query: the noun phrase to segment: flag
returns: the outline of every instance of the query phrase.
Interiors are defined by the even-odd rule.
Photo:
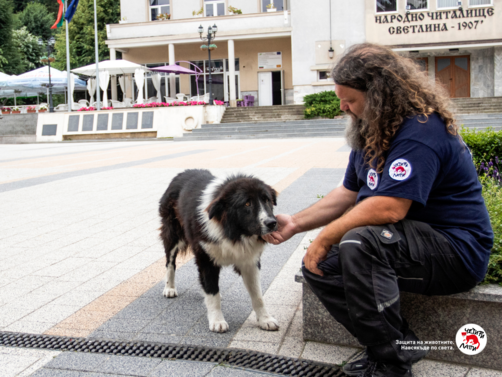
[[[64,0],[57,0],[59,4],[59,8],[57,20],[51,28],[51,29],[55,29],[63,26],[63,17],[62,17],[64,10]]]
[[[70,23],[76,11],[78,4],[79,0],[72,0],[66,11],[65,18]]]

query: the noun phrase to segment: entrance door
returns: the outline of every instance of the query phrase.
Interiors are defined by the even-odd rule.
[[[273,104],[272,72],[258,72],[259,89],[259,106],[272,106]]]
[[[436,63],[436,77],[446,88],[451,98],[466,97],[470,97],[470,56],[459,56],[457,57],[436,57],[435,61]]]

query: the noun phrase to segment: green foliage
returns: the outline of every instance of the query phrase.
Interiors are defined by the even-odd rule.
[[[18,30],[14,30],[13,35],[13,43],[16,48],[20,53],[23,59],[23,64],[27,70],[31,70],[41,66],[40,59],[43,52],[41,47],[38,43],[38,38],[33,35],[29,33],[26,27],[22,27],[22,28]]]
[[[44,5],[36,2],[31,2],[33,3],[28,4],[19,17],[19,20],[23,26],[25,26],[29,32],[33,35],[37,37],[41,37],[45,41],[49,39],[53,34],[51,27],[54,23],[56,19],[54,15],[50,13]]]
[[[494,234],[494,243],[490,257],[487,274],[484,281],[486,283],[494,283],[502,285],[502,186],[494,179],[487,177],[481,179],[483,187],[483,197],[489,213],[490,219]]]
[[[3,56],[3,52],[1,48],[0,50],[0,72],[4,72],[3,69],[4,66],[8,63],[7,59]]]
[[[316,117],[320,117],[333,119],[334,117],[339,115],[342,113],[340,109],[340,101],[335,92],[333,91],[324,91],[324,92],[313,94],[307,95],[304,97],[305,109],[305,118],[308,119]]]
[[[95,63],[94,21],[94,9],[93,0],[80,0],[77,10],[73,19],[69,24],[70,48],[70,62],[71,68],[75,68]],[[109,59],[109,50],[105,42],[107,38],[106,29],[106,24],[113,24],[118,23],[120,16],[120,2],[117,0],[97,0],[98,37],[99,53],[99,61]],[[58,69],[66,69],[66,31],[64,26],[57,35],[56,40],[56,61],[53,66]]]
[[[12,39],[12,33],[13,17],[11,0],[0,0],[0,48],[2,51],[2,57],[0,60],[2,61],[2,65],[1,69],[8,74],[18,74],[24,72],[24,66],[21,61],[21,57],[14,45]]]
[[[14,8],[14,12],[19,13],[23,11],[29,4],[36,3],[42,4],[46,6],[47,10],[55,16],[56,16],[59,9],[59,5],[57,1],[55,0],[12,0],[12,1]]]
[[[465,142],[471,150],[475,163],[478,164],[485,161],[487,162],[497,156],[502,157],[502,131],[495,131],[491,128],[481,131],[465,128],[463,127],[460,133]]]

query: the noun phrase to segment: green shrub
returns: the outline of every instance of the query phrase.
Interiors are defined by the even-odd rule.
[[[475,163],[478,164],[482,162],[488,162],[498,156],[502,158],[502,131],[494,131],[491,127],[483,131],[479,131],[462,127],[460,134],[465,142],[471,150]]]
[[[304,112],[306,120],[314,117],[321,117],[333,119],[334,117],[339,115],[342,113],[340,109],[340,101],[335,92],[333,91],[324,91],[324,92],[313,94],[308,95],[304,96],[305,110]]]
[[[489,213],[490,219],[494,234],[494,243],[490,257],[487,274],[484,281],[486,283],[494,283],[502,285],[502,187],[496,179],[486,177],[482,177],[481,180],[483,187],[483,197]]]

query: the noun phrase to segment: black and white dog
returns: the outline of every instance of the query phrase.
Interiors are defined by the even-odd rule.
[[[178,296],[175,285],[175,262],[177,254],[186,251],[189,246],[194,254],[199,273],[200,282],[204,291],[210,330],[216,332],[224,332],[229,329],[221,310],[221,297],[219,291],[219,275],[221,267],[233,265],[235,271],[241,275],[252,301],[259,325],[263,330],[278,330],[279,322],[269,315],[264,305],[259,278],[260,260],[265,244],[261,236],[274,231],[278,225],[273,213],[273,207],[276,203],[276,190],[253,176],[237,175],[222,179],[217,178],[206,170],[186,170],[175,177],[162,197],[159,210],[162,223],[160,230],[166,253],[167,280],[163,295],[169,298]]]

